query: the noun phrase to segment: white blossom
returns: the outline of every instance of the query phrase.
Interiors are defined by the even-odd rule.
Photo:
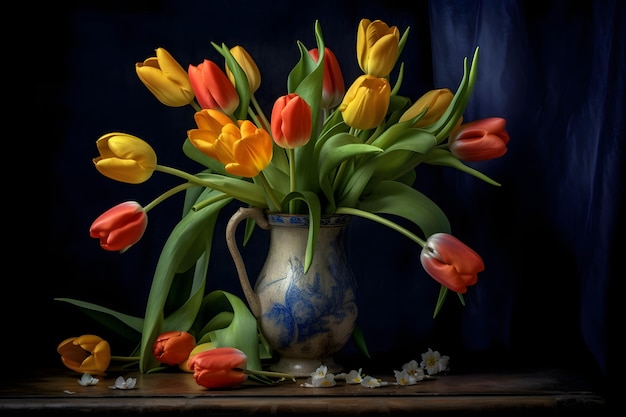
[[[136,385],[136,378],[127,378],[126,380],[121,376],[119,376],[116,380],[114,385],[113,386],[109,386],[110,389],[120,389],[125,390],[134,389]]]
[[[336,375],[335,378],[338,379],[343,379],[345,380],[347,384],[360,384],[362,380],[362,369],[361,367],[358,371],[354,370],[352,370],[348,373],[341,373]]]
[[[421,356],[422,360],[420,366],[430,375],[434,375],[440,372],[448,371],[449,356],[443,356],[437,351],[433,351],[430,347],[427,352],[423,353]]]
[[[81,379],[77,381],[81,386],[85,386],[96,385],[99,381],[99,379],[91,376],[89,373],[86,373],[82,374]]]

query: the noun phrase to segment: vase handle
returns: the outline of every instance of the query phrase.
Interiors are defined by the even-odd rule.
[[[229,220],[226,227],[226,242],[237,271],[244,295],[254,316],[258,319],[261,314],[261,309],[260,302],[250,283],[245,264],[237,245],[236,238],[236,230],[240,222],[251,217],[260,228],[268,230],[270,226],[262,209],[258,208],[247,208],[241,207]]]

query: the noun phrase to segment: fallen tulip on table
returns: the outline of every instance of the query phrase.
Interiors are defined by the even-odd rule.
[[[288,374],[268,371],[255,371],[246,369],[248,358],[241,350],[229,347],[221,347],[200,352],[192,357],[188,363],[189,369],[193,372],[193,376],[197,384],[209,389],[224,388],[233,388],[238,386],[247,380],[249,375],[253,376],[260,382],[272,382],[270,378],[274,377],[279,379],[273,382],[280,382],[288,380],[295,382],[296,380],[294,376]]]

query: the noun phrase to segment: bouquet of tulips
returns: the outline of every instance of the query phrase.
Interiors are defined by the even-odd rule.
[[[478,47],[469,65],[465,59],[463,76],[454,94],[448,87],[429,91],[416,99],[399,95],[405,66],[397,64],[408,38],[408,27],[401,36],[399,29],[379,20],[361,19],[357,29],[356,58],[362,72],[346,90],[338,59],[325,43],[319,22],[315,24],[316,46],[310,49],[298,41],[300,59],[288,75],[286,92],[275,100],[269,119],[254,96],[261,83],[261,72],[251,55],[241,46],[212,45],[224,60],[224,68],[208,58],[198,65],[189,64],[186,71],[165,48],[156,48],[156,55],[136,64],[137,76],[162,104],[173,107],[193,106],[195,126],[190,126],[181,149],[202,168],[193,174],[157,163],[156,153],[146,141],[127,133],[112,132],[96,140],[99,156],[93,160],[97,170],[114,181],[137,184],[149,180],[156,171],[180,177],[181,183],[146,205],[130,200],[108,210],[93,222],[90,232],[105,250],[124,252],[140,240],[147,225],[147,213],[167,197],[186,191],[184,214],[165,244],[155,271],[144,318],[130,317],[87,302],[63,299],[85,309],[96,310],[141,333],[141,370],[148,371],[154,364],[150,349],[159,334],[172,330],[202,329],[203,310],[207,305],[204,292],[213,228],[221,209],[234,198],[246,206],[259,207],[269,211],[310,214],[311,221],[305,269],[311,264],[321,214],[347,214],[366,218],[397,231],[422,247],[420,258],[425,271],[442,285],[434,315],[439,311],[449,289],[462,296],[484,268],[481,256],[452,235],[446,215],[433,201],[413,187],[419,164],[447,165],[495,185],[499,184],[465,163],[497,158],[504,155],[509,138],[503,118],[493,117],[463,123],[463,114],[477,78]],[[395,215],[416,226],[413,231],[391,220]],[[176,307],[165,313],[166,302]],[[390,75],[397,66],[397,76]]]

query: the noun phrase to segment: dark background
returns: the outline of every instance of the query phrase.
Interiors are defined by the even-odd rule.
[[[114,355],[127,355],[131,347],[70,305],[53,301],[53,297],[70,297],[92,302],[129,314],[142,316],[154,268],[164,241],[181,214],[182,199],[172,198],[151,211],[148,230],[141,241],[124,254],[105,252],[88,233],[91,222],[104,211],[123,200],[136,200],[144,205],[178,182],[159,172],[143,185],[124,185],[98,174],[91,161],[97,154],[95,140],[106,132],[123,131],[146,139],[157,152],[159,163],[193,172],[198,167],[181,152],[187,129],[194,127],[192,107],[172,108],[161,105],[137,78],[133,66],[164,46],[185,68],[206,58],[223,63],[209,42],[243,45],[257,61],[263,80],[256,96],[268,114],[275,98],[285,93],[287,75],[299,57],[296,40],[314,48],[314,20],[320,20],[325,41],[338,57],[347,86],[360,74],[355,55],[356,28],[361,18],[380,19],[403,30],[410,25],[410,36],[400,60],[406,63],[402,94],[415,98],[432,88],[450,87],[454,92],[461,78],[463,59],[480,46],[479,77],[464,119],[500,116],[507,119],[511,140],[505,157],[473,165],[502,184],[499,188],[447,168],[419,167],[417,187],[446,210],[455,235],[482,255],[487,268],[468,292],[464,308],[452,293],[438,318],[431,318],[439,286],[421,270],[418,246],[378,225],[357,218],[350,227],[350,258],[362,292],[359,319],[373,357],[368,362],[350,342],[339,356],[364,368],[387,362],[397,367],[430,348],[450,356],[452,370],[561,367],[585,373],[603,392],[615,359],[614,344],[617,291],[614,278],[624,278],[617,252],[617,239],[623,231],[624,149],[625,3],[620,1],[378,1],[98,1],[45,5],[34,14],[27,10],[20,17],[24,39],[8,48],[26,88],[14,96],[16,112],[26,123],[5,117],[5,124],[23,127],[7,143],[17,157],[6,189],[16,191],[8,201],[9,248],[3,295],[3,356],[11,370],[60,365],[56,344],[68,337],[94,332],[111,341]],[[222,236],[226,221],[238,205],[225,207],[215,237],[207,288],[242,293]],[[243,252],[251,271],[260,266],[263,253]],[[266,241],[261,233],[255,238],[260,245]],[[9,77],[6,87],[17,88]]]

